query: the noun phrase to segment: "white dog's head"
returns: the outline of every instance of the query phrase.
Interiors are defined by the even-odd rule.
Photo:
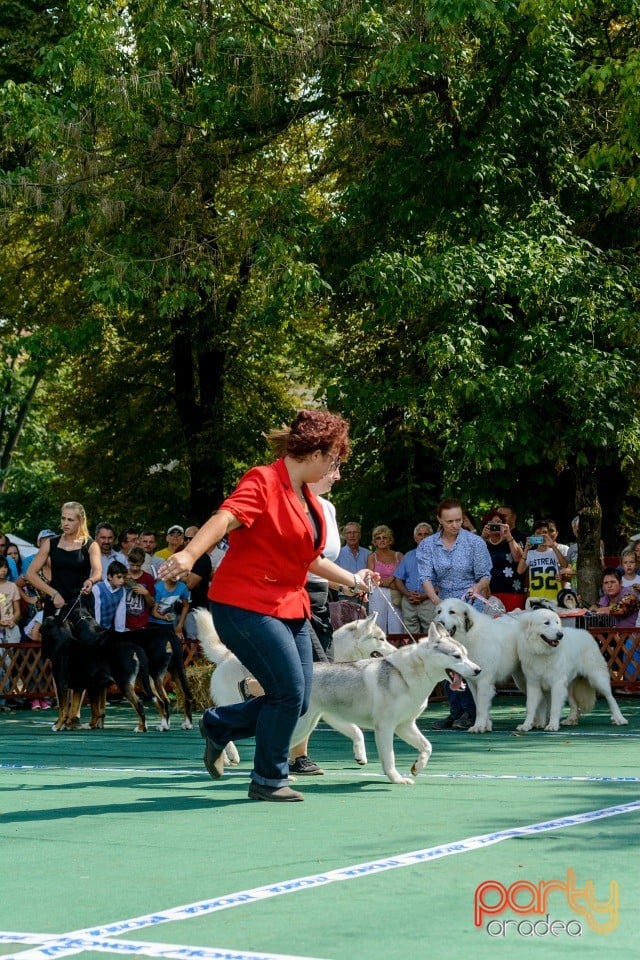
[[[461,600],[455,598],[451,598],[440,602],[435,611],[435,622],[443,625],[451,637],[459,636],[464,637],[473,627],[478,614],[472,606]]]
[[[334,654],[336,658],[353,660],[366,659],[372,657],[385,657],[396,651],[396,647],[387,641],[385,633],[376,623],[377,613],[374,613],[364,619],[356,620],[344,625],[335,631],[333,639]]]
[[[556,612],[543,609],[539,609],[523,615],[523,621],[526,625],[525,631],[527,640],[538,653],[550,654],[558,647],[563,637],[563,632],[560,619]]]

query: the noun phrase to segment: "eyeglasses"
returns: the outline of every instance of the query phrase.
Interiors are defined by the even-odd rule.
[[[190,542],[193,538],[194,537],[186,536],[184,538],[185,542]]]

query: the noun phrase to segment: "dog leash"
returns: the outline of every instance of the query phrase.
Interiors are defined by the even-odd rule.
[[[374,585],[369,580],[369,593],[379,590],[383,599],[389,608],[397,617],[409,638],[411,643],[417,644],[419,640],[417,640],[404,622],[398,610],[398,607],[391,603],[383,591],[383,589]]]
[[[76,606],[81,602],[82,593],[80,592],[74,602],[70,606],[66,614],[62,619],[62,623],[66,622]],[[61,608],[56,615],[58,617],[59,612],[65,608]]]
[[[489,608],[493,613],[493,619],[497,619],[506,616],[510,617],[517,620],[519,615],[505,609],[500,608],[505,606],[495,597],[488,599],[474,591],[470,590],[464,595],[463,599],[469,598],[477,600]]]

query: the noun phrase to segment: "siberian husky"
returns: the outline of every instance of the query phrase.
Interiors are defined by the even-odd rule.
[[[210,694],[212,703],[217,706],[225,706],[239,701],[238,683],[251,675],[239,660],[222,642],[218,636],[210,612],[204,608],[194,609],[198,639],[206,658],[217,666],[210,680]],[[371,657],[384,657],[396,652],[396,648],[387,641],[383,630],[376,625],[376,613],[366,618],[348,623],[334,632],[332,650],[335,662],[349,662]],[[352,725],[338,722],[333,726],[354,742],[354,759],[361,765],[368,763],[362,733]],[[239,764],[239,755],[234,744],[230,741],[225,750],[228,762],[233,765]],[[291,743],[295,744],[300,741],[294,738]],[[314,663],[314,684],[316,667]]]
[[[411,784],[413,779],[401,775],[396,768],[393,744],[394,733],[419,752],[410,770],[416,777],[429,760],[432,747],[416,725],[416,719],[426,708],[430,694],[437,683],[448,678],[454,687],[460,687],[460,678],[470,679],[480,674],[480,668],[470,660],[464,647],[450,636],[440,624],[431,623],[427,640],[399,649],[386,658],[363,660],[353,663],[329,664],[315,663],[309,710],[297,723],[291,742],[299,742],[311,732],[321,717],[334,726],[338,723],[354,724],[362,737],[360,727],[373,729],[377,748],[384,772],[392,783]]]

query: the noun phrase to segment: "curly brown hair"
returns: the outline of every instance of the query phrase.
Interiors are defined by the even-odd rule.
[[[276,456],[289,456],[299,460],[319,449],[323,453],[332,453],[344,461],[350,453],[348,422],[338,414],[333,414],[326,410],[300,410],[289,427],[271,430],[267,436],[267,440]]]

